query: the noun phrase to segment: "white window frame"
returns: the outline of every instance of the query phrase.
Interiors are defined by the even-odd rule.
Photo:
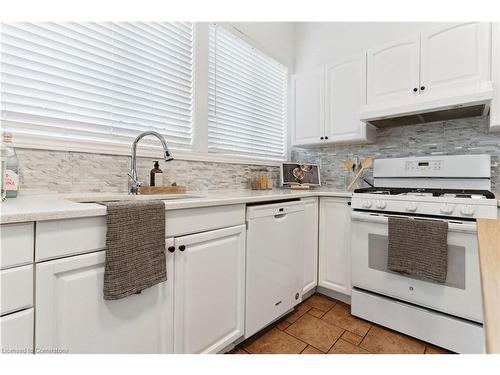
[[[278,166],[282,163],[275,160],[255,159],[247,157],[214,153],[208,153],[208,54],[209,22],[195,22],[193,26],[194,40],[194,51],[193,92],[194,97],[193,110],[192,150],[179,150],[172,147],[172,153],[175,159],[181,160],[215,162],[237,164],[244,164]],[[27,135],[20,135],[16,134],[13,138],[13,145],[18,148],[37,149],[119,155],[131,155],[131,145],[112,145],[103,142],[93,141],[58,139],[49,136]],[[143,157],[159,157],[160,148],[150,147],[138,144],[137,155]],[[257,43],[227,23],[222,23],[223,27],[257,48],[261,49]],[[289,139],[285,144],[285,154],[289,156]],[[288,119],[285,124],[288,139]],[[289,103],[289,94],[286,102]]]

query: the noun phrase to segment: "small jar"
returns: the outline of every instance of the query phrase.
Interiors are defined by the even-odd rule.
[[[260,186],[259,179],[251,179],[250,184],[252,190],[258,190]]]
[[[268,189],[267,188],[267,183],[268,181],[267,176],[263,175],[262,174],[259,178],[259,189],[264,190]]]

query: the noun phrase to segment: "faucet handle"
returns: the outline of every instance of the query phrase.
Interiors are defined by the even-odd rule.
[[[139,182],[136,177],[133,176],[133,173],[129,173],[131,172],[127,173],[130,179],[129,182],[129,194],[133,194],[134,195],[138,194],[138,193],[141,186],[140,180]]]
[[[127,174],[132,181],[136,184],[139,184],[140,186],[140,183],[134,175],[130,172],[127,173]]]

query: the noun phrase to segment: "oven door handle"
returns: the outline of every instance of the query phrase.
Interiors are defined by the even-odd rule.
[[[387,225],[388,223],[388,216],[381,214],[373,214],[355,211],[351,211],[351,216],[352,222],[357,221]],[[453,222],[453,220],[449,220],[448,225],[449,231],[457,232],[470,233],[477,233],[477,227],[475,222]],[[398,217],[407,217],[413,219],[419,220],[422,218],[417,218],[410,216],[402,216],[402,215]],[[426,220],[443,221],[439,219],[426,218],[422,220]],[[394,216],[399,216],[397,215],[391,215]]]

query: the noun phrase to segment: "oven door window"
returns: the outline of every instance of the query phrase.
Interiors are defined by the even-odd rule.
[[[445,283],[440,285],[444,285],[465,290],[466,285],[465,274],[465,246],[448,245],[447,277]],[[388,260],[388,237],[386,236],[370,233],[368,237],[369,248],[368,259],[368,267],[379,271],[402,275],[395,272],[388,270],[387,266]],[[406,277],[418,280],[429,281],[423,278],[416,277],[411,275],[403,275]]]

